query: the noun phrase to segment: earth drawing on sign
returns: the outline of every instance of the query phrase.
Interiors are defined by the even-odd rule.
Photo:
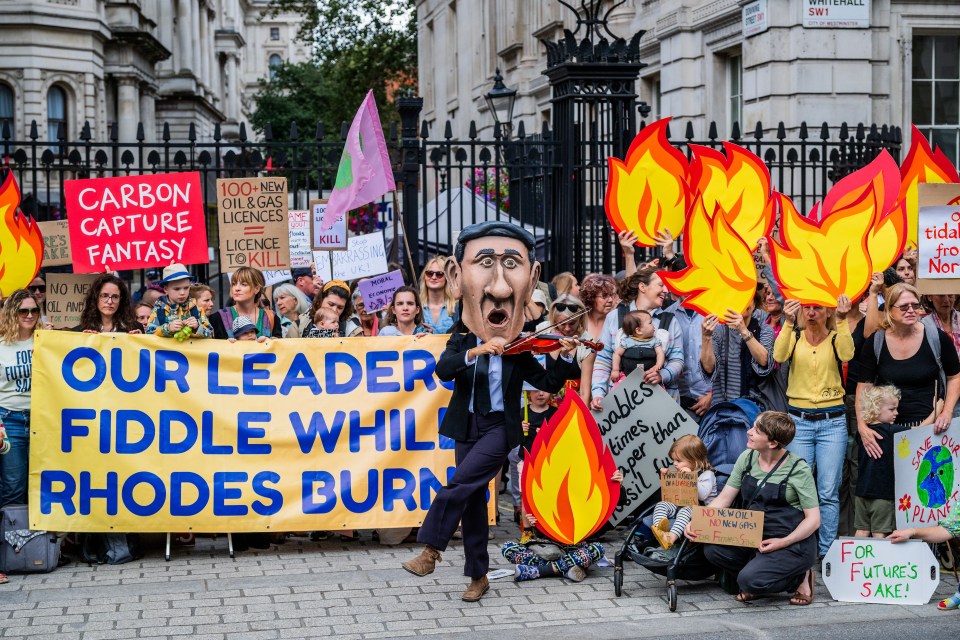
[[[919,466],[917,478],[917,495],[926,508],[936,508],[944,505],[952,492],[954,481],[954,466],[950,449],[944,446],[937,446],[930,449],[924,456]]]

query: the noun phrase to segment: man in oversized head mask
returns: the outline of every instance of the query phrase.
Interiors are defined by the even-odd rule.
[[[462,598],[468,602],[478,601],[488,589],[488,523],[486,496],[489,481],[500,472],[509,451],[521,443],[521,396],[524,380],[539,389],[557,393],[568,379],[579,378],[579,369],[571,356],[577,345],[576,339],[560,340],[561,356],[555,368],[547,372],[529,352],[503,356],[504,346],[519,336],[524,321],[523,310],[540,275],[540,264],[534,259],[534,237],[524,229],[506,222],[485,222],[469,226],[460,233],[454,257],[447,265],[447,276],[462,301],[461,322],[470,333],[453,333],[437,364],[435,373],[442,381],[454,381],[453,395],[440,427],[440,433],[455,440],[456,472],[433,502],[417,537],[426,546],[419,556],[403,564],[404,569],[421,576],[431,573],[458,526],[462,522],[465,562],[464,574],[472,579]]]

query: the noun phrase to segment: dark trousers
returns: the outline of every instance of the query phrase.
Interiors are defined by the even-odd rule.
[[[438,492],[418,533],[418,541],[443,551],[456,530],[458,523],[462,523],[465,560],[464,575],[473,578],[485,576],[489,568],[489,558],[487,549],[489,528],[486,496],[489,483],[501,470],[509,452],[503,412],[485,416],[471,415],[467,441],[456,442],[455,449],[456,470],[447,485]]]
[[[765,595],[796,591],[802,581],[805,574],[816,561],[816,536],[812,534],[809,538],[783,549],[764,554],[753,548],[719,545],[704,545],[704,554],[708,562],[716,566],[738,574],[737,581],[741,592],[756,595]]]

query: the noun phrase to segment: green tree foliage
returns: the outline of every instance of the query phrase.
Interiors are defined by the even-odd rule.
[[[266,124],[271,123],[275,139],[282,140],[288,137],[291,122],[296,121],[302,136],[312,136],[317,122],[323,122],[329,135],[338,136],[342,122],[351,120],[368,90],[373,89],[386,132],[396,114],[388,100],[388,92],[416,84],[417,49],[414,0],[272,0],[267,13],[296,12],[303,18],[298,35],[314,52],[314,60],[299,64],[285,64],[277,68],[274,79],[261,79],[260,90],[254,99],[251,123],[261,134]]]

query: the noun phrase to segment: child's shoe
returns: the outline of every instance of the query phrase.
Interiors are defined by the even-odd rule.
[[[943,610],[943,611],[960,608],[960,591],[959,591],[950,597],[943,600],[938,603],[938,610]]]
[[[670,522],[666,519],[662,519],[652,527],[651,531],[658,542],[663,549],[669,549],[673,546],[673,542],[668,538],[666,534],[669,533],[670,527]]]

